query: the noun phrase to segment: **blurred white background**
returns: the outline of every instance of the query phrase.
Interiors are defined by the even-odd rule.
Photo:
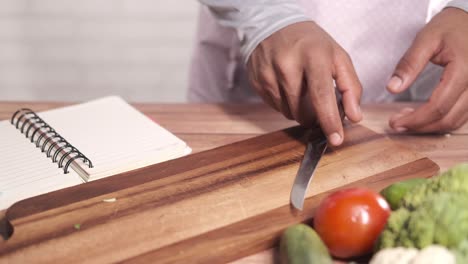
[[[185,1],[138,0],[0,0],[0,100],[18,100],[77,101],[86,100],[109,94],[117,94],[132,102],[178,102],[185,101],[188,73],[188,66],[192,50],[199,4],[196,0]]]

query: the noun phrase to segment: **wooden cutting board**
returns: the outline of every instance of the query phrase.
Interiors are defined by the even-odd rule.
[[[124,261],[135,262],[172,263],[176,262],[203,263],[227,262],[274,246],[281,231],[289,225],[310,220],[319,201],[329,192],[338,188],[361,186],[377,190],[393,182],[414,177],[429,177],[438,172],[439,168],[434,162],[394,142],[359,125],[347,125],[345,135],[346,140],[342,147],[328,150],[320,163],[314,179],[311,184],[303,212],[294,211],[289,205],[289,197],[292,184],[305,148],[306,131],[298,127],[272,133],[178,159],[28,199],[15,204],[7,211],[6,216],[12,235],[6,242],[0,242],[0,262],[23,263],[79,262],[100,263]]]

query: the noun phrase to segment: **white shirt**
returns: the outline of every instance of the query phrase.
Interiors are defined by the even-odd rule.
[[[200,0],[209,9],[202,9],[200,16],[198,37],[192,63],[189,91],[189,98],[193,101],[249,101],[258,99],[250,88],[246,77],[245,66],[251,53],[260,42],[275,32],[291,24],[303,21],[314,21],[332,36],[350,55],[363,87],[363,102],[377,102],[399,100],[426,100],[440,77],[441,68],[433,65],[428,66],[408,92],[398,95],[392,95],[384,89],[398,61],[427,21],[443,7],[450,6],[468,10],[468,0],[441,1],[419,0],[410,1],[404,0],[245,0]]]

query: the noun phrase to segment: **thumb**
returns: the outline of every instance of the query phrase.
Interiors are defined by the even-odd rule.
[[[410,87],[417,77],[422,71],[436,52],[437,48],[437,45],[431,36],[424,36],[419,33],[410,47],[399,61],[394,72],[387,85],[388,90],[393,93],[400,93]]]

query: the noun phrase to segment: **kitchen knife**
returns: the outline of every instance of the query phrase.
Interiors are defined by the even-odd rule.
[[[308,137],[306,149],[293,185],[290,198],[292,204],[297,210],[302,210],[304,202],[307,189],[314,175],[317,166],[322,156],[327,148],[327,138],[320,129],[313,132]],[[343,106],[341,100],[341,94],[336,91],[338,107],[341,119],[343,122],[345,116]]]

